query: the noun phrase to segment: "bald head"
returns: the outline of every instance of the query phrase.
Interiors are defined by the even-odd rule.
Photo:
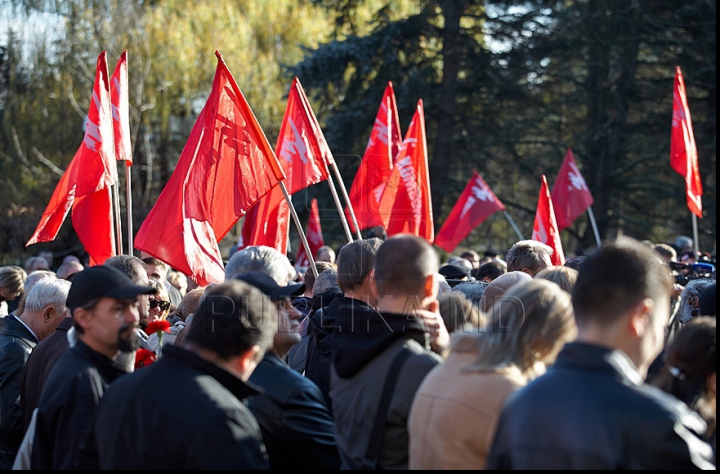
[[[439,261],[437,254],[426,240],[412,235],[401,234],[391,237],[381,245],[376,256],[375,275],[379,297],[404,295],[408,296],[423,295],[425,287],[426,277],[438,273]]]

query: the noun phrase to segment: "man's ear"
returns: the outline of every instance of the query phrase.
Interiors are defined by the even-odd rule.
[[[438,293],[438,288],[439,284],[437,274],[433,273],[425,277],[424,290],[424,298],[436,298]]]
[[[379,294],[377,286],[377,282],[375,278],[375,269],[372,269],[367,276],[367,280],[370,292],[375,300],[379,300]]]
[[[88,328],[91,324],[92,312],[80,307],[76,307],[72,312],[72,316],[75,321],[80,327],[84,329]]]
[[[259,345],[253,345],[251,348],[239,355],[237,363],[237,369],[243,376],[247,375],[248,378],[259,362],[261,358],[261,353]]]
[[[56,310],[54,305],[48,305],[43,309],[42,316],[43,322],[47,323],[48,322],[53,318],[54,313],[56,313]]]
[[[632,307],[629,313],[629,327],[632,334],[637,337],[641,337],[645,335],[648,325],[651,324],[650,319],[651,314],[654,307],[654,301],[650,298],[645,298]]]

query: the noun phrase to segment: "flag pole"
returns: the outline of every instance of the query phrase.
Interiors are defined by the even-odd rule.
[[[507,210],[503,210],[503,212],[513,229],[514,229],[520,240],[524,240],[524,238],[522,234],[514,221],[511,217]]]
[[[278,183],[288,204],[290,211],[299,233],[301,241],[309,261],[314,276],[317,278],[318,274],[313,255],[312,254],[304,232],[290,197],[283,181],[279,181]]]
[[[587,210],[595,236],[597,245],[599,249],[601,246],[601,241],[597,225],[592,208],[591,206],[588,206]]]
[[[695,251],[699,251],[700,249],[699,245],[698,224],[697,217],[695,213],[691,211],[693,230],[693,236]]]
[[[113,196],[114,206],[114,219],[115,223],[116,245],[116,254],[119,255],[123,253],[122,235],[120,210],[119,199],[118,183],[116,182],[111,188]]]
[[[332,177],[328,173],[328,179],[327,179],[330,189],[341,219],[345,233],[349,243],[353,242],[353,238],[346,217],[344,213],[336,190],[334,184]]]
[[[334,160],[330,165],[332,167],[338,182],[341,191],[344,199],[347,204],[349,213],[356,231],[357,239],[362,241],[362,236],[360,230],[358,222],[348,195],[343,181],[338,168]]]
[[[128,246],[128,255],[133,255],[133,250],[134,245],[133,240],[133,223],[132,200],[131,175],[131,169],[130,165],[125,167],[126,187],[126,200],[127,222]]]

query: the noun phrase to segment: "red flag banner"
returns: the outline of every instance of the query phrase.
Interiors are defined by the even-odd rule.
[[[670,150],[670,163],[673,169],[685,178],[686,188],[686,199],[689,210],[698,217],[702,218],[702,206],[701,197],[703,193],[699,169],[697,150],[693,130],[691,117],[686,94],[684,79],[680,67],[677,67],[674,83],[672,124]]]
[[[402,139],[396,102],[392,83],[388,81],[374,124],[367,146],[349,193],[349,200],[354,210],[358,224],[363,229],[384,225],[379,212],[379,202],[393,168],[394,160],[398,155],[402,143]],[[345,213],[352,230],[356,231],[347,207]]]
[[[428,162],[424,115],[422,99],[419,99],[416,111],[410,124],[394,167],[380,201],[379,210],[389,237],[401,233],[409,233],[426,239],[431,244],[434,240],[434,231],[433,216],[428,169]]]
[[[574,220],[587,210],[594,202],[592,195],[575,162],[571,149],[568,149],[565,158],[553,187],[551,195],[553,203],[558,229],[560,231],[570,226]]]
[[[238,220],[262,197],[284,178],[284,174],[262,129],[220,54],[216,51],[218,63],[211,93],[192,130],[172,175],[138,232],[134,247],[161,260],[189,276],[201,286],[224,281],[224,269],[218,243]]]
[[[328,178],[328,171],[327,164],[333,160],[332,155],[299,81],[297,77],[293,80],[289,93],[286,109],[275,149],[287,176],[286,185],[289,194],[293,194],[309,186],[320,182]]]
[[[287,178],[285,182],[289,194],[295,193],[309,186],[328,179],[328,164],[334,159],[298,78],[295,77],[291,86],[283,120],[275,149]],[[267,245],[286,255],[288,246],[290,210],[281,189],[277,188],[264,197],[253,212],[252,216],[244,221],[242,232],[244,246]]]
[[[129,115],[128,67],[127,66],[127,49],[121,55],[117,63],[110,82],[110,86],[116,155],[117,160],[121,160],[125,161],[127,166],[132,166],[132,151],[130,138]]]
[[[250,210],[245,216],[242,229],[242,241],[237,250],[252,246],[258,246],[262,245],[274,248],[283,254],[287,254],[287,250],[289,234],[290,210],[281,188],[276,186],[254,206]]]
[[[321,226],[317,199],[313,199],[311,203],[310,214],[306,232],[306,236],[310,250],[313,256],[315,256],[320,248],[325,245]],[[306,268],[310,266],[310,261],[305,251],[304,245],[300,245],[295,260],[295,266],[298,268]]]
[[[551,257],[551,261],[552,265],[560,266],[564,264],[565,259],[559,232],[556,221],[553,207],[553,203],[545,175],[542,175],[542,182],[533,230],[532,239],[549,245],[554,251]]]
[[[110,195],[110,187],[116,182],[117,178],[110,99],[107,56],[104,50],[98,58],[92,96],[85,125],[85,135],[80,146],[60,180],[46,208],[34,233],[25,245],[54,240],[68,213],[72,211],[72,220],[75,231],[90,256],[91,264],[101,264],[115,253]]]
[[[463,239],[475,228],[491,215],[496,212],[505,210],[505,206],[496,196],[478,173],[475,170],[471,179],[445,221],[435,240],[435,244],[447,252],[452,252]]]

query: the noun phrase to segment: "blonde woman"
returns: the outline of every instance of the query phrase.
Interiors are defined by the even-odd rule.
[[[156,291],[157,293],[149,295],[148,301],[149,305],[148,317],[146,320],[146,325],[154,321],[166,319],[170,311],[170,301],[168,291],[163,283],[155,279],[150,279],[150,284]]]
[[[489,322],[480,334],[454,334],[449,358],[429,373],[418,390],[412,405],[409,420],[409,469],[431,469],[444,470],[467,469],[484,469],[500,412],[505,401],[510,394],[544,371],[545,365],[553,362],[563,345],[575,336],[576,328],[569,294],[553,283],[545,280],[532,280],[515,285],[502,296],[491,311]]]
[[[16,298],[22,295],[24,290],[24,283],[27,277],[27,273],[19,266],[10,265],[8,266],[0,267],[0,317],[5,316],[17,307],[17,304],[9,306],[6,302],[15,302]]]
[[[578,271],[572,268],[564,266],[553,266],[545,269],[536,274],[534,278],[537,279],[544,279],[558,284],[561,288],[569,293],[571,293],[578,276]]]

